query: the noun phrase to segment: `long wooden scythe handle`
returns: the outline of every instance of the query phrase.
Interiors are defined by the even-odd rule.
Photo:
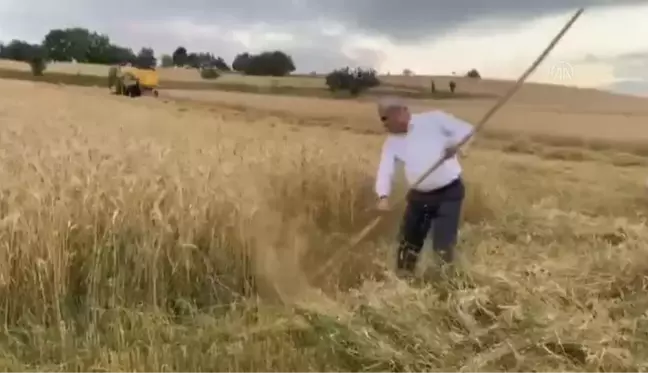
[[[517,81],[513,87],[491,108],[475,126],[472,132],[469,134],[456,145],[458,149],[471,139],[476,133],[482,129],[485,124],[521,87],[525,81],[537,68],[585,10],[581,7],[564,26],[542,53]],[[315,278],[328,271],[331,265],[337,261],[342,253],[353,248],[360,242],[378,225],[383,217],[379,215],[349,241],[347,246],[337,250],[329,259],[315,274]],[[443,157],[434,164],[421,176],[415,181],[411,187],[412,190],[433,172],[446,160]],[[396,202],[394,206],[398,205],[406,201],[406,194]]]

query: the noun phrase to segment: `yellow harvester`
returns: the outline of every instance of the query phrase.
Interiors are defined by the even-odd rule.
[[[159,78],[158,73],[154,68],[139,68],[131,66],[112,66],[109,71],[109,89],[116,94],[134,97],[151,94],[157,97],[158,93]]]

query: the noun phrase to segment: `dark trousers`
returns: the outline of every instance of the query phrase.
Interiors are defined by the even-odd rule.
[[[410,271],[414,270],[426,238],[431,231],[432,235],[434,251],[438,253],[443,261],[447,263],[452,262],[454,255],[454,249],[457,239],[462,202],[465,195],[465,190],[463,181],[459,178],[445,187],[429,192],[410,191],[399,237],[400,241],[398,252],[397,264],[398,268]]]

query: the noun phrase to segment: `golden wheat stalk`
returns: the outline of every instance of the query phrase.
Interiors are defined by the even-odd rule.
[[[580,8],[563,27],[550,43],[538,57],[520,77],[515,84],[482,118],[475,126],[474,130],[464,138],[456,145],[458,150],[471,139],[476,133],[482,129],[487,122],[503,105],[507,103],[514,94],[519,90],[526,80],[537,68],[553,49],[581,15],[584,11],[584,8]],[[322,274],[327,272],[330,268],[339,258],[342,253],[353,248],[365,238],[379,224],[382,219],[382,215],[379,215],[349,241],[348,245],[344,248],[347,250],[338,249],[320,269],[315,274],[315,278],[319,278]],[[414,182],[410,189],[414,189],[426,178],[433,172],[446,160],[442,157]],[[406,201],[406,193],[393,205],[396,206]]]

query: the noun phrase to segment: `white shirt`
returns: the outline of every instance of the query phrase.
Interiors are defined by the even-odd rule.
[[[396,160],[402,160],[405,172],[405,176],[410,187],[443,156],[446,148],[456,145],[472,132],[473,128],[470,124],[442,111],[432,111],[427,113],[414,114],[409,124],[408,132],[404,134],[389,134],[383,145],[381,157],[376,179],[375,190],[378,196],[389,196],[391,189]],[[462,170],[456,155],[444,162],[418,185],[416,189],[422,191],[429,191],[437,189],[449,184],[461,175]]]

